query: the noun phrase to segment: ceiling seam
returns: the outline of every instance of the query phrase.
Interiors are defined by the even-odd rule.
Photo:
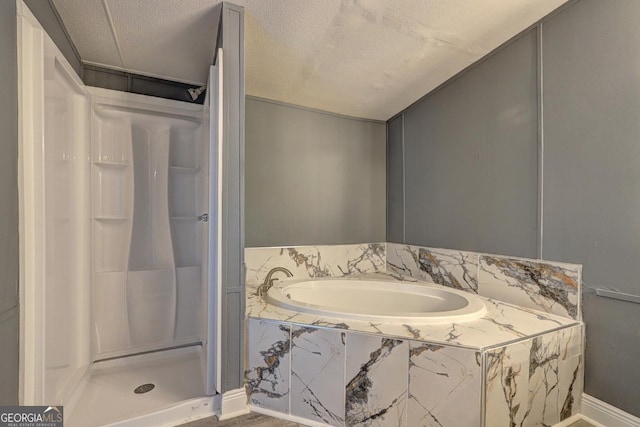
[[[125,62],[124,62],[122,53],[119,41],[116,32],[111,14],[106,0],[102,0],[103,7],[105,11],[109,25],[116,47],[121,64],[122,68],[126,68]]]

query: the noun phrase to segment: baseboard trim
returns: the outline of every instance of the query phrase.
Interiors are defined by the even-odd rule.
[[[598,427],[636,427],[640,426],[640,418],[634,416],[622,410],[587,394],[583,394],[582,399],[582,415]]]
[[[250,411],[249,407],[247,404],[247,396],[244,388],[240,388],[225,392],[222,396],[219,419],[221,421],[232,418],[249,413]]]

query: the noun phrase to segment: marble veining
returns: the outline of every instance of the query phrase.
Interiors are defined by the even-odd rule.
[[[486,352],[486,426],[519,426],[523,425],[528,405],[528,391],[529,357],[531,342],[528,340]]]
[[[331,425],[342,425],[344,421],[344,396],[343,389],[346,334],[338,330],[311,328],[313,327],[294,326],[292,330],[291,373],[291,414]]]
[[[480,273],[478,290],[480,295],[498,299],[519,305],[579,320],[579,296],[580,266],[565,264],[543,262],[483,255],[480,258]]]
[[[560,352],[559,333],[555,332],[536,337],[531,340],[531,344],[529,360],[528,396],[528,411],[527,416],[535,425],[554,425],[560,421],[558,406],[559,398],[559,364]]]
[[[583,377],[582,356],[582,325],[576,325],[529,339],[521,342],[490,350],[486,354],[486,425],[537,426],[551,426],[579,412]]]
[[[297,280],[310,277],[339,277],[354,274],[377,272],[385,271],[386,260],[385,243],[371,243],[369,244],[339,245],[289,247],[283,248],[245,248],[246,282],[247,294],[253,293],[257,287],[263,282],[266,276],[271,269],[278,266],[287,268]]]
[[[291,330],[288,324],[269,322],[261,320],[249,319],[249,328],[248,369],[245,373],[245,385],[250,399],[250,403],[264,408],[286,413],[289,408],[289,394]]]
[[[478,285],[477,271],[478,267],[478,254],[470,252],[442,249],[427,248],[408,245],[387,244],[387,266],[388,270],[400,275],[407,276],[453,288],[477,293]]]
[[[407,387],[407,373],[408,343],[401,340],[358,334],[351,334],[348,338],[346,365],[346,426],[388,426],[401,427],[405,425],[405,414]]]
[[[584,325],[579,325],[572,327],[563,329],[559,331],[560,337],[559,377],[559,397],[560,421],[568,418],[580,412],[582,401],[582,394],[584,378],[584,357],[583,353],[584,333]]]
[[[481,425],[481,404],[482,360],[481,353],[477,351],[447,346],[411,341],[410,345],[409,378],[408,426],[443,427],[476,427]]]

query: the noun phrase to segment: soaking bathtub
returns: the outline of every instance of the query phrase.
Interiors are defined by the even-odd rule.
[[[248,345],[245,381],[251,410],[312,426],[343,426],[366,425],[480,427],[529,423],[540,425],[553,425],[578,413],[581,399],[583,370],[583,325],[580,321],[413,279],[403,280],[385,272],[344,277],[277,280],[263,297],[256,291],[261,282],[247,285]]]
[[[486,314],[486,306],[483,300],[476,295],[427,283],[421,285],[409,283],[397,283],[384,280],[367,279],[351,280],[332,278],[289,280],[278,282],[268,290],[265,301],[274,306],[302,313],[330,318],[345,319],[358,319],[373,322],[382,322],[398,324],[408,323],[447,324],[477,319]]]

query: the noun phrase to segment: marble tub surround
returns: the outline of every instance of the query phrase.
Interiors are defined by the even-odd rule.
[[[495,349],[486,352],[486,389],[485,393],[486,415],[485,426],[499,425],[552,426],[580,411],[583,368],[581,345],[575,345],[582,342],[582,325],[575,326]]]
[[[348,337],[348,348],[346,358],[345,413],[346,426],[402,426],[406,424],[407,384],[407,378],[409,346],[409,341],[369,335],[350,333]]]
[[[479,270],[479,294],[485,296],[501,299],[524,307],[528,307],[574,319],[580,319],[580,297],[581,265],[556,263],[485,255],[481,255]]]
[[[291,356],[291,386],[290,409],[292,415],[332,425],[344,425],[344,399],[343,386],[345,371],[345,355],[346,333],[338,330],[311,328],[304,326],[293,326],[291,330],[292,349]]]
[[[401,276],[414,278],[422,281],[426,281],[457,289],[478,293],[478,264],[479,254],[476,253],[444,249],[427,248],[410,245],[387,243],[387,270]]]
[[[378,272],[384,272],[386,268],[386,245],[382,243],[364,243],[366,244],[313,246],[250,248],[245,248],[246,286],[247,295],[256,292],[258,286],[263,283],[268,273],[272,268],[279,267],[287,268],[292,274],[294,278],[340,277],[355,274]]]
[[[251,337],[248,342],[248,357],[247,362],[250,369],[245,372],[245,384],[249,397],[249,403],[261,407],[269,408],[279,412],[288,412],[289,408],[290,375],[291,365],[290,353],[291,345],[291,326],[287,324],[269,322],[262,320],[252,320],[250,327]]]
[[[387,270],[401,276],[410,277],[474,293],[494,299],[577,320],[581,319],[580,305],[581,275],[582,266],[580,265],[493,255],[462,251],[422,247],[402,244],[386,243]]]
[[[249,318],[249,360],[257,362],[246,371],[251,406],[310,420],[321,425],[342,426],[383,426],[406,427],[419,426],[464,427],[523,425],[553,425],[579,412],[582,384],[582,325],[576,325],[501,346],[485,349],[470,349],[413,340],[404,340],[343,330],[312,327]],[[269,367],[277,364],[278,375]],[[292,351],[284,352],[288,347],[285,342],[290,342]],[[263,382],[256,382],[255,378],[264,378]]]
[[[491,427],[499,425],[552,425],[577,413],[583,386],[583,326],[581,322],[579,301],[581,266],[476,253],[387,243],[357,245],[317,246],[282,248],[250,248],[245,250],[247,299],[248,335],[246,383],[251,405],[257,410],[275,411],[291,419],[306,420],[313,425],[350,426],[412,426]],[[486,315],[478,319],[445,324],[395,324],[352,319],[347,320],[300,313],[267,304],[256,292],[269,272],[274,267],[285,267],[297,278],[341,277],[346,280],[378,280],[428,282],[479,295],[487,307]]]
[[[410,343],[409,378],[408,426],[481,426],[482,353],[477,351],[413,341]]]
[[[293,311],[270,305],[254,292],[247,290],[246,312],[248,317],[287,322],[312,326],[321,326],[365,333],[380,334],[401,339],[409,339],[470,348],[483,348],[499,345],[575,324],[575,320],[522,307],[489,298],[483,298],[487,308],[486,315],[476,320],[447,324],[396,324],[350,319],[336,319]],[[346,276],[345,280],[371,279],[376,280],[399,280],[385,273],[366,274]],[[411,282],[421,283],[410,277]]]

